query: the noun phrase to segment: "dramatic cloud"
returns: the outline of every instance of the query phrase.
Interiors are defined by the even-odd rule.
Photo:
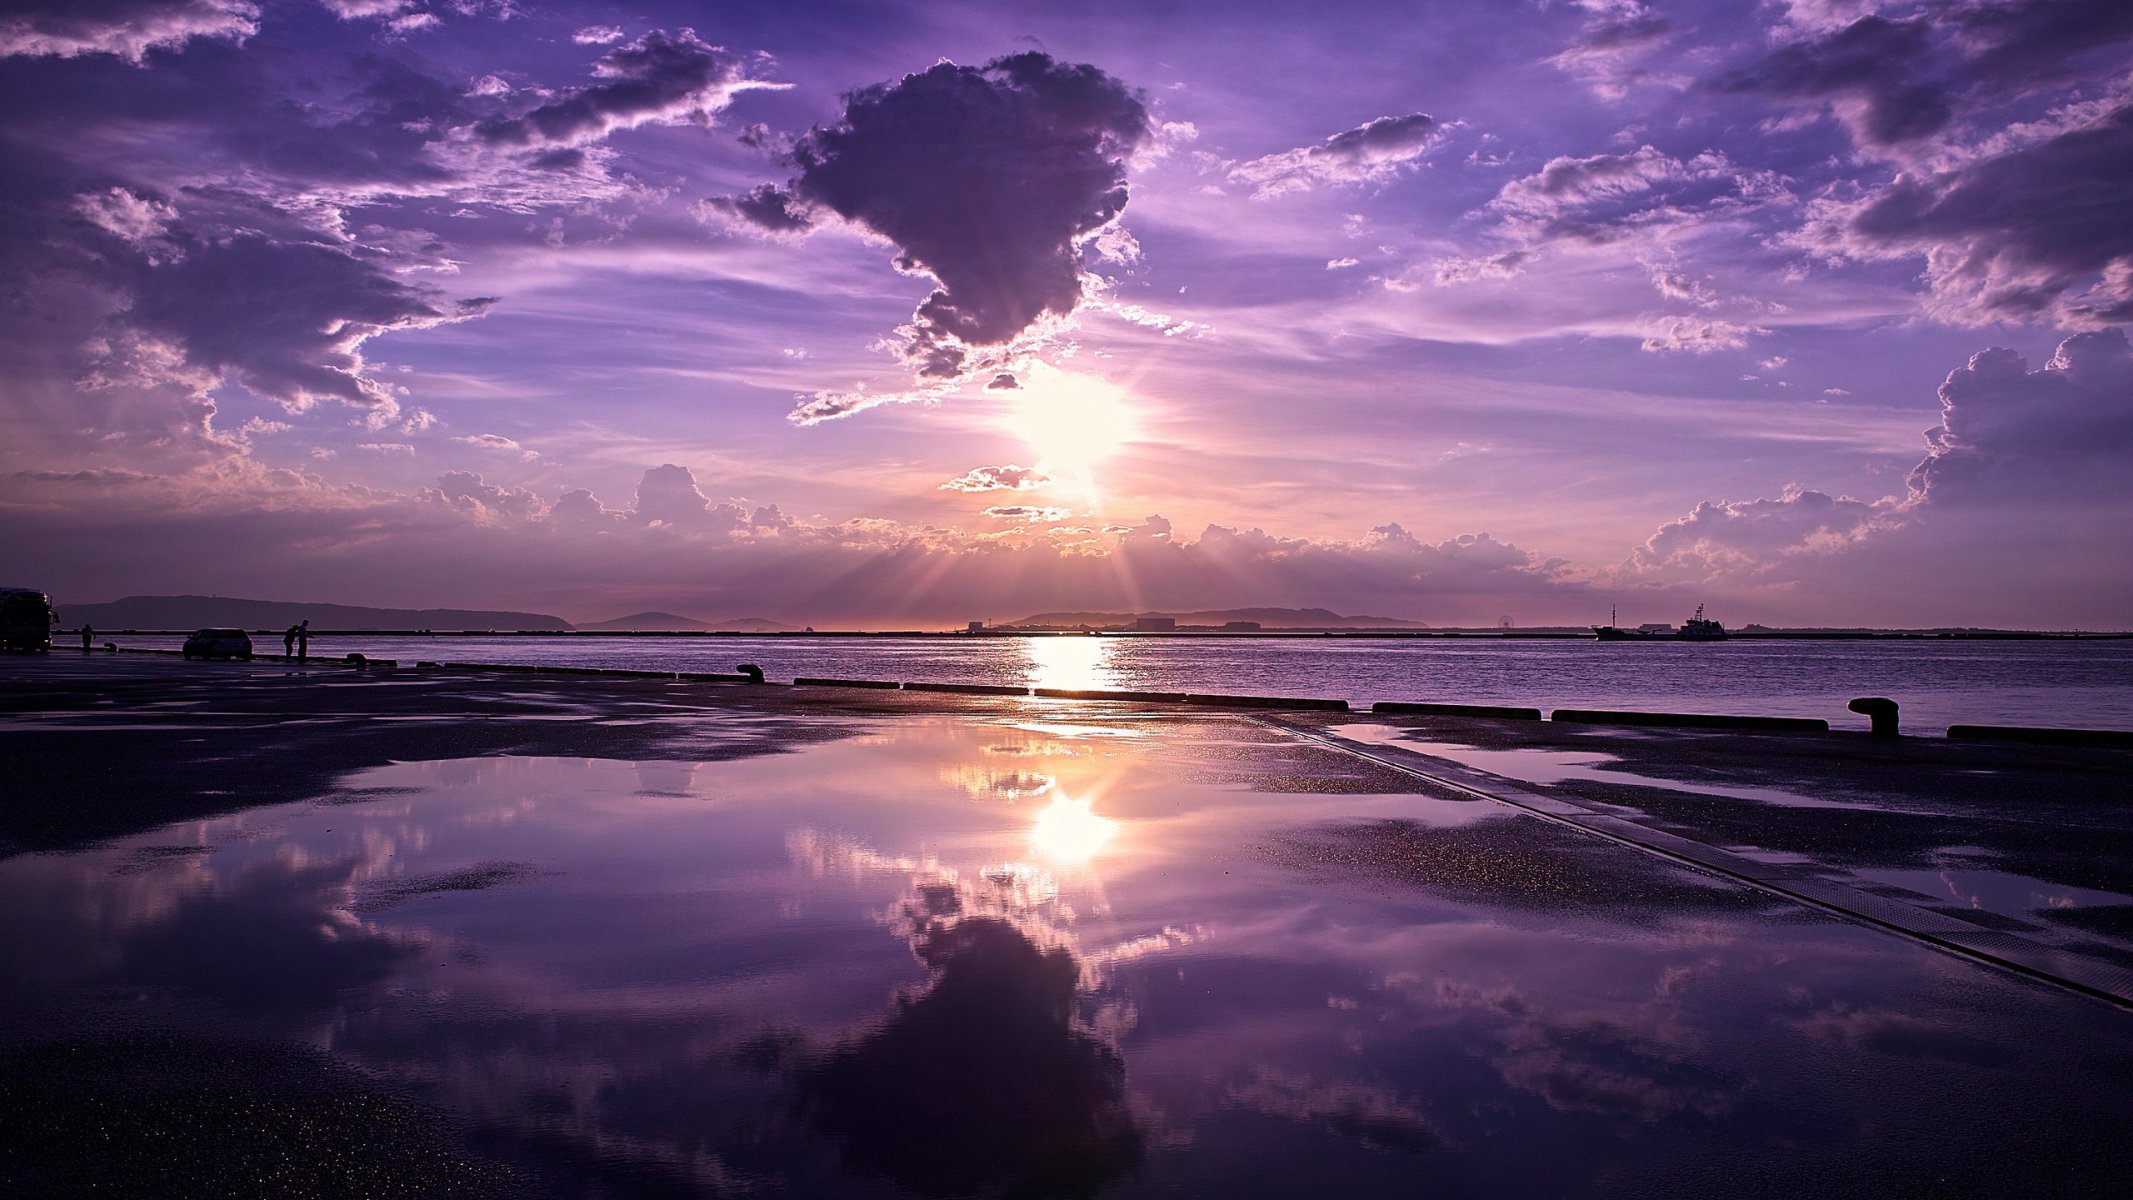
[[[1633,571],[1701,581],[1733,575],[1785,572],[1783,560],[1790,556],[1826,553],[1852,544],[1900,518],[1894,502],[1869,503],[1795,487],[1776,498],[1745,501],[1704,501],[1686,517],[1665,525],[1634,553],[1629,565]]]
[[[537,495],[528,490],[489,484],[477,473],[462,471],[446,472],[439,478],[434,498],[464,512],[478,521],[507,520],[539,520],[547,515],[548,507]]]
[[[180,348],[188,365],[231,376],[256,391],[298,408],[322,398],[390,409],[398,408],[390,389],[363,373],[361,343],[382,332],[428,327],[481,314],[491,302],[482,298],[447,304],[435,290],[403,283],[337,246],[281,243],[249,232],[211,238],[175,235],[170,259],[135,263],[129,274],[131,304],[116,321]]]
[[[2110,101],[2067,109],[2050,121],[2019,127],[1944,169],[1909,171],[1857,201],[1824,204],[1799,240],[1832,257],[1871,258],[1924,257],[1936,316],[1971,323],[2047,318],[2075,327],[2133,320],[2133,178],[2133,97],[2122,92]]]
[[[1937,134],[1954,116],[1945,88],[1913,78],[1914,66],[1926,57],[1931,42],[1932,22],[1927,16],[1895,21],[1873,14],[1823,37],[1780,47],[1762,61],[1721,81],[1721,88],[1730,91],[1837,103],[1862,143],[1884,147]]]
[[[2112,329],[2069,337],[2044,367],[2031,373],[2023,356],[2009,349],[1990,349],[1973,356],[1968,365],[1951,373],[1938,391],[1943,408],[1941,427],[1928,431],[1929,454],[1909,475],[1915,496],[1936,506],[1990,504],[2045,500],[2076,504],[2133,500],[2133,475],[2126,470],[2127,455],[2133,452],[2133,352],[2122,329]]]
[[[139,64],[150,49],[177,47],[195,37],[240,40],[257,33],[261,6],[251,0],[10,0],[0,18],[0,56],[57,57],[108,54]]]
[[[842,121],[810,130],[792,150],[799,173],[783,192],[758,190],[731,205],[731,212],[772,230],[790,229],[806,206],[828,211],[898,245],[897,269],[931,276],[940,285],[919,305],[907,334],[904,358],[920,376],[949,380],[965,374],[973,348],[1005,345],[1045,316],[1063,317],[1074,311],[1084,292],[1080,245],[1116,220],[1127,201],[1126,158],[1151,135],[1148,113],[1136,93],[1094,66],[1060,63],[1033,51],[972,68],[945,62],[900,81],[863,88],[849,96]]]
[[[1803,23],[1809,36],[1782,44],[1756,62],[1719,80],[1719,90],[1809,101],[1834,107],[1862,146],[1892,152],[1949,130],[1971,109],[2123,65],[2133,32],[2133,9],[2119,0],[1955,0],[1909,16],[1890,17],[1870,12],[1842,25],[1813,17]]]
[[[518,146],[570,147],[595,141],[616,130],[652,123],[691,122],[707,126],[740,90],[779,86],[747,78],[743,60],[701,40],[691,29],[671,34],[655,30],[602,56],[593,70],[600,83],[566,93],[516,118],[492,122],[481,127],[481,136],[491,143]]]
[[[1787,195],[1773,174],[1740,169],[1720,153],[1708,152],[1684,161],[1646,145],[1630,153],[1554,158],[1539,172],[1507,183],[1488,207],[1503,216],[1505,231],[1533,243],[1557,241],[1602,245],[1629,238],[1640,230],[1683,224],[1702,224]]]
[[[967,492],[981,492],[997,490],[1025,490],[1039,488],[1053,482],[1050,476],[1034,468],[1011,465],[980,467],[940,485],[940,490]]]
[[[1336,134],[1319,145],[1296,148],[1256,159],[1231,169],[1231,180],[1252,186],[1260,199],[1319,185],[1384,181],[1413,164],[1441,138],[1441,125],[1430,116],[1418,113],[1399,117],[1385,116]]]

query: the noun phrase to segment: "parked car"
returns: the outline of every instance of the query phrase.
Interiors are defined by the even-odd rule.
[[[243,629],[227,628],[202,628],[188,636],[181,649],[181,656],[187,660],[197,657],[203,659],[219,657],[230,659],[250,660],[253,655],[253,646],[249,636]]]

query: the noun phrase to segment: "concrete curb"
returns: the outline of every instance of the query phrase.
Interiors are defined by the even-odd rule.
[[[962,694],[1011,696],[1028,697],[1031,693],[1027,686],[926,682],[905,682],[902,690]]]
[[[793,686],[809,686],[893,690],[899,689],[901,685],[893,681],[800,677],[793,680]]]
[[[1947,727],[1946,736],[1951,739],[2001,740],[2050,745],[2105,748],[2133,748],[2133,731],[2035,727],[2018,727],[1957,724]]]
[[[1569,723],[1755,730],[1798,732],[1829,732],[1829,723],[1823,719],[1604,710],[1557,709],[1550,714],[1550,721]]]
[[[1372,705],[1370,711],[1374,713],[1395,714],[1461,716],[1511,720],[1543,720],[1543,712],[1538,708],[1423,702],[1379,702]]]

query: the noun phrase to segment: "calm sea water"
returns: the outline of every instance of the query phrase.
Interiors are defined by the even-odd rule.
[[[313,639],[314,654],[360,653],[403,661],[527,663],[689,671],[731,671],[738,663],[759,663],[773,681],[806,676],[1294,695],[1369,702],[1390,700],[1644,709],[1822,717],[1841,727],[1865,721],[1844,708],[1852,697],[1879,695],[1898,700],[1906,724],[1916,732],[1960,722],[2133,729],[2133,641],[1732,641],[1717,643],[1602,644],[1586,640],[1044,637],[1022,638],[848,638],[416,637],[333,636]],[[120,638],[124,644],[164,645],[169,639]],[[261,639],[261,651],[279,651],[279,639]]]

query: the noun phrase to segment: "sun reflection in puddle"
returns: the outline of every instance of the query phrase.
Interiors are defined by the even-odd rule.
[[[1061,793],[1038,815],[1031,831],[1031,847],[1037,855],[1057,862],[1076,865],[1090,862],[1111,842],[1118,832],[1118,822],[1094,813],[1094,798],[1078,799]]]

